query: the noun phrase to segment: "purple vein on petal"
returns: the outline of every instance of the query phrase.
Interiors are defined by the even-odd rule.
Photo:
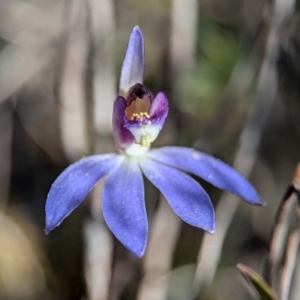
[[[205,230],[209,232],[213,232],[215,227],[215,216],[213,207],[209,197],[202,187],[193,179],[183,172],[175,168],[173,168],[150,159],[145,158],[140,160],[141,167],[144,174],[153,185],[157,187],[167,200],[174,211],[181,219],[189,224]]]
[[[241,175],[231,167],[220,160],[208,155],[190,148],[178,147],[165,147],[159,149],[153,150],[147,154],[148,157],[155,160],[193,174],[200,177],[204,180],[219,188],[230,192],[240,197],[251,204],[264,205],[264,203],[253,186]]]
[[[120,81],[119,85],[120,93],[123,97],[128,92],[131,87],[137,83],[143,83],[144,67],[144,41],[142,32],[138,26],[135,26],[130,36],[126,53],[123,63],[121,72]]]
[[[136,160],[133,158],[126,158],[122,164],[110,172],[104,184],[102,192],[102,203],[104,218],[109,228],[120,242],[137,256],[141,257],[144,253],[146,247],[148,232],[148,226],[144,196],[144,187],[142,174]]]
[[[53,184],[49,192],[46,202],[46,233],[48,233],[60,224],[84,199],[101,178],[118,165],[122,161],[123,157],[112,154],[108,154],[106,155],[95,155],[84,158],[71,165],[60,174]]]

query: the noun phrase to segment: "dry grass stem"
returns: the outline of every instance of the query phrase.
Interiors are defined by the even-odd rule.
[[[68,158],[72,161],[79,159],[88,151],[86,111],[86,103],[85,80],[87,62],[87,58],[89,47],[89,37],[87,29],[87,4],[85,0],[72,0],[70,4],[68,16],[69,20],[68,33],[65,48],[65,53],[63,61],[60,89],[60,120],[62,141],[65,152]]]
[[[172,264],[173,255],[178,237],[179,234],[181,221],[174,213],[162,195],[158,210],[156,213],[150,233],[149,242],[143,266],[144,276],[140,286],[137,300],[161,300],[166,299],[167,286],[168,281],[166,276],[169,271]]]

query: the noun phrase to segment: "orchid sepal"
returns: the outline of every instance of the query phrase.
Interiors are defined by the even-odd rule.
[[[119,87],[119,91],[120,95],[125,96],[129,90],[134,84],[139,83],[143,83],[144,67],[144,56],[145,58],[144,49],[144,40],[143,35],[139,27],[135,26],[130,36],[125,57],[123,63],[120,78]]]

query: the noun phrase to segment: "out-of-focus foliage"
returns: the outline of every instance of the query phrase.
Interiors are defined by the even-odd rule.
[[[221,95],[228,82],[231,73],[241,53],[240,46],[240,37],[233,32],[213,22],[207,16],[200,21],[198,29],[198,53],[196,63],[183,77],[179,89],[178,87],[179,94],[175,96],[179,104],[180,108],[189,113],[196,114],[202,119],[206,120],[211,119],[222,99]]]

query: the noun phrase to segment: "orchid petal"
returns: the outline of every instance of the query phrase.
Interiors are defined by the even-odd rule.
[[[213,232],[215,227],[215,219],[213,207],[209,197],[202,187],[193,179],[186,174],[176,169],[149,159],[145,158],[140,160],[140,165],[144,174],[152,184],[158,188],[167,200],[174,211],[181,219],[189,224],[203,229],[209,232]]]
[[[124,126],[124,118],[126,106],[126,102],[124,98],[120,96],[119,96],[115,99],[113,109],[113,136],[116,143],[119,148],[123,148],[133,143],[134,141],[134,137],[130,131],[126,128]]]
[[[240,197],[251,204],[262,205],[264,204],[254,187],[241,175],[231,167],[219,160],[211,156],[195,150],[193,149],[181,147],[165,147],[149,152],[147,155],[153,159],[160,162],[193,174],[200,177],[206,181],[219,188],[230,192]]]
[[[135,26],[130,36],[126,53],[121,72],[120,81],[119,87],[121,95],[125,96],[131,87],[137,83],[143,83],[144,65],[144,41],[142,32],[138,26]]]
[[[46,233],[48,233],[56,227],[78,206],[97,183],[97,182],[122,161],[123,156],[117,156],[113,154],[109,154],[105,155],[97,155],[86,157],[71,165],[63,171],[53,184],[49,192],[46,203]]]
[[[137,256],[141,257],[144,253],[147,244],[148,228],[147,218],[144,197],[144,187],[142,174],[137,163],[136,159],[127,158],[121,165],[110,172],[104,184],[102,195],[102,203],[104,218],[109,228],[120,242]]]
[[[160,124],[161,126],[162,127],[168,114],[168,102],[167,98],[164,93],[161,92],[157,94],[153,101],[151,105],[150,112],[150,119],[152,123],[153,124],[157,125]]]

